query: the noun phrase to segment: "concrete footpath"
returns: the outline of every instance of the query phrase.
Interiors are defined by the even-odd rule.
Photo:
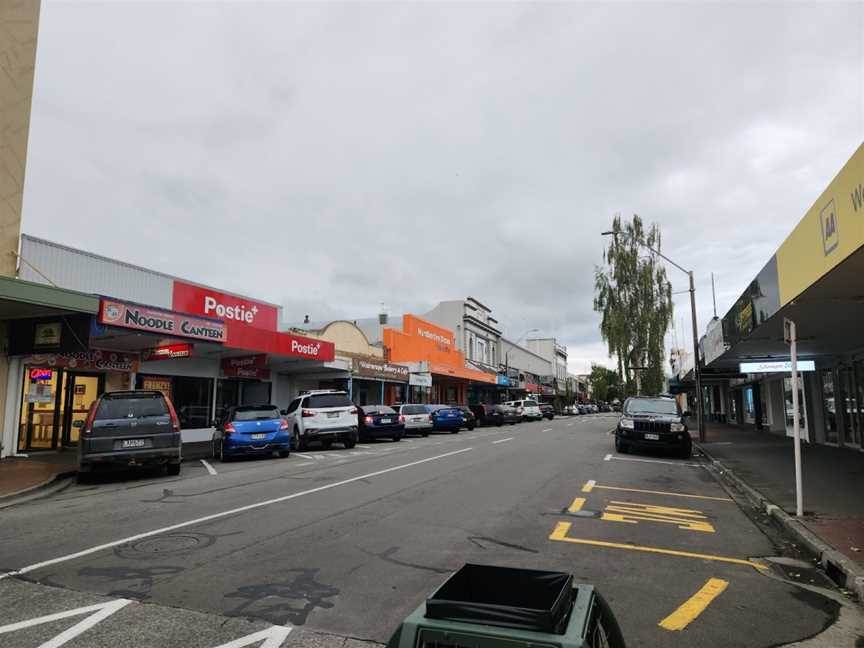
[[[805,515],[801,520],[795,517],[795,497],[794,449],[791,438],[740,426],[708,424],[706,431],[707,442],[698,446],[734,481],[738,482],[752,498],[820,557],[826,570],[840,584],[864,596],[864,456],[861,451],[802,443],[803,496]]]

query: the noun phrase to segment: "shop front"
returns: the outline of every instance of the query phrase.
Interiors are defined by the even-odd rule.
[[[409,391],[410,372],[408,366],[390,363],[375,359],[367,359],[353,358],[352,363],[352,371],[349,387],[350,397],[359,406],[381,404],[386,405],[407,402]]]

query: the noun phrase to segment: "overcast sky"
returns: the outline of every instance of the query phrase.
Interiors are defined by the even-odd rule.
[[[534,326],[568,346],[571,371],[586,371],[592,361],[609,363],[592,306],[594,265],[601,262],[603,232],[617,211],[661,224],[664,253],[696,271],[700,334],[712,314],[710,272],[716,274],[721,317],[864,138],[864,3],[615,4],[425,3],[74,3],[43,0],[26,180],[23,232],[284,305],[285,320],[374,316],[383,301],[389,313],[424,312],[441,300],[474,296],[490,307],[511,338]],[[676,295],[677,338],[690,330],[688,296]],[[686,289],[686,276],[670,268],[673,290]]]

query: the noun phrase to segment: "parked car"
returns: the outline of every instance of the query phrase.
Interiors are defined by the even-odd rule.
[[[358,408],[358,431],[360,440],[365,441],[384,437],[389,438],[396,442],[401,440],[405,435],[405,417],[389,406],[381,405],[365,405]]]
[[[428,436],[433,426],[431,417],[425,405],[419,404],[402,404],[394,407],[400,415],[404,417],[405,434],[421,434],[424,438]]]
[[[528,420],[538,421],[542,419],[542,413],[536,401],[532,400],[518,400],[506,403],[517,410],[515,411],[522,421],[530,421]]]
[[[352,448],[356,445],[358,436],[357,408],[349,398],[347,392],[335,390],[316,390],[303,393],[292,401],[288,408],[282,412],[286,419],[292,438],[292,446],[299,451],[307,449],[310,443],[319,442],[326,448],[330,448],[334,441],[343,444],[345,448]]]
[[[433,425],[433,429],[437,431],[449,431],[454,434],[459,432],[459,430],[464,424],[464,419],[462,411],[458,407],[439,404],[426,406],[432,419]]]
[[[73,425],[80,428],[78,452],[78,468],[79,476],[101,469],[151,467],[164,467],[168,475],[179,475],[181,468],[181,432],[180,421],[170,400],[159,391],[117,391],[104,393],[92,402],[86,421],[76,421]]]
[[[223,462],[235,457],[252,455],[271,456],[276,452],[281,457],[288,457],[291,446],[291,437],[287,421],[281,417],[278,408],[272,405],[244,405],[229,408],[225,416],[217,422],[211,441],[211,452],[213,457]]]
[[[515,425],[521,420],[516,413],[515,409],[506,404],[495,404],[489,405],[485,404],[470,406],[476,418],[478,425],[485,426],[501,426],[505,424]]]
[[[477,420],[475,415],[469,407],[465,405],[461,405],[456,407],[462,412],[464,421],[464,427],[470,431],[474,430],[477,424]]]
[[[550,420],[554,419],[555,412],[553,406],[549,404],[544,403],[539,405],[541,412],[542,417]]]
[[[692,453],[692,442],[686,422],[687,413],[681,412],[676,401],[670,398],[632,397],[626,400],[615,431],[615,447],[617,452],[626,453],[635,448],[651,448],[671,450],[683,458],[689,458]]]

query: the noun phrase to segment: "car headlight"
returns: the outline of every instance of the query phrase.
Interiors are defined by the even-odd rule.
[[[619,422],[619,426],[623,429],[627,429],[631,430],[634,429],[634,420],[626,418],[622,418]]]
[[[685,425],[682,423],[672,423],[669,429],[673,432],[683,432],[685,429]]]

